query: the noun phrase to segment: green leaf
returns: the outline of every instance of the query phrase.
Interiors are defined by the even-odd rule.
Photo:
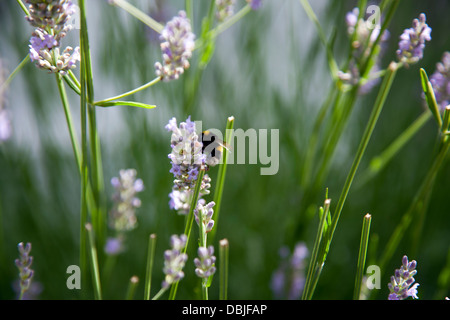
[[[429,108],[436,120],[440,128],[442,128],[442,118],[438,107],[433,89],[426,72],[422,67],[420,70],[421,81],[427,104]]]
[[[100,102],[94,105],[101,107],[105,107],[124,106],[129,106],[147,109],[152,109],[156,107],[156,105],[151,105],[138,102],[130,101],[110,101],[106,102]]]

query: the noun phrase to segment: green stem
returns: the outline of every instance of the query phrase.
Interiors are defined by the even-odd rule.
[[[1,85],[0,88],[0,92],[2,92],[5,87],[8,86],[20,70],[30,61],[30,58],[28,54],[27,55],[27,56],[23,58],[21,62],[19,64],[8,77]]]
[[[149,237],[148,251],[147,262],[146,274],[145,285],[144,299],[146,300],[150,300],[151,284],[151,279],[154,260],[155,253],[156,237],[157,239],[156,234],[151,234]]]
[[[218,25],[213,29],[208,32],[207,39],[212,40],[232,26],[244,17],[250,12],[251,12],[251,8],[248,4],[239,11],[228,19],[226,20],[222,23]],[[195,49],[202,48],[205,44],[206,46],[205,39],[200,38],[202,39],[198,39],[195,43]]]
[[[61,76],[58,74],[56,74],[56,79],[60,95],[64,110],[72,146],[78,168],[81,168],[81,154],[74,125],[71,114],[68,100],[65,88],[64,87]]]
[[[101,286],[100,281],[99,268],[98,263],[97,252],[95,244],[94,233],[93,235],[92,225],[88,222],[85,227],[87,231],[88,235],[90,250],[90,258],[93,284],[94,288],[94,295],[96,300],[102,300]]]
[[[366,258],[368,245],[371,221],[371,215],[369,214],[364,215],[363,223],[359,251],[357,267],[357,276],[356,274],[354,293],[353,300],[360,300],[361,286],[364,273]]]
[[[191,0],[185,0],[185,5],[186,15],[189,20],[190,20],[192,26],[193,24],[193,1]]]
[[[220,274],[219,295],[219,299],[222,300],[227,300],[228,277],[229,255],[229,243],[227,239],[222,239],[219,243],[219,250],[220,265],[219,270]]]
[[[214,240],[217,229],[218,224],[221,205],[224,186],[226,173],[228,157],[229,157],[228,150],[224,150],[223,155],[222,161],[219,166],[213,200],[215,204],[213,220],[214,220],[215,226],[210,233],[210,243]],[[227,119],[226,131],[225,132],[226,135],[224,140],[225,144],[230,144],[232,137],[232,132],[234,125],[234,117],[232,116]]]
[[[359,145],[358,150],[349,173],[346,180],[337,205],[336,211],[333,217],[331,229],[330,243],[332,239],[344,205],[360,162],[364,154],[373,132],[380,114],[382,110],[396,74],[399,65],[394,62],[392,62],[389,67],[379,92],[373,109],[364,133]]]
[[[325,47],[327,55],[327,59],[331,75],[334,81],[338,80],[337,76],[339,69],[333,55],[332,48],[328,42],[324,32],[315,14],[308,1],[309,0],[299,0],[304,9],[308,17],[314,24],[317,30],[319,38]]]
[[[128,96],[143,90],[159,82],[161,79],[162,78],[158,77],[153,80],[137,88],[124,93],[110,98],[99,101],[94,102],[93,104],[96,105],[100,105],[105,103],[108,102],[120,99],[124,97]]]
[[[139,20],[158,33],[161,33],[164,28],[164,26],[159,23],[148,15],[142,11],[126,1],[122,0],[112,0],[111,3],[119,7],[127,12]]]
[[[359,183],[357,187],[359,188],[363,186],[381,171],[392,159],[418,132],[427,122],[431,117],[432,113],[428,110],[426,110],[401,134],[379,155],[375,157],[371,160],[368,168],[361,174],[361,178]]]
[[[168,288],[166,287],[162,287],[164,288],[161,288],[157,294],[151,299],[153,300],[157,300],[166,292]]]
[[[450,140],[446,140],[435,159],[418,191],[415,196],[409,208],[402,217],[400,222],[395,229],[389,240],[381,258],[379,264],[381,272],[383,272],[387,263],[391,258],[395,252],[400,242],[414,218],[417,209],[425,205],[424,202],[432,188],[437,174],[445,159],[450,146]]]
[[[92,222],[99,242],[99,246],[103,247],[105,237],[106,215],[106,201],[104,197],[104,191],[103,170],[101,156],[100,142],[97,130],[96,117],[96,110],[93,104],[94,95],[93,76],[88,34],[86,17],[85,2],[84,0],[79,0],[80,14],[80,41],[82,49],[82,61],[84,61],[88,108],[88,117],[90,149],[92,160],[92,179],[93,193],[97,208],[97,212],[93,213]]]
[[[324,206],[319,209],[321,212],[321,217],[313,248],[308,268],[304,289],[302,295],[302,300],[311,300],[314,292],[315,285],[318,281],[314,281],[314,278],[318,278],[320,274],[319,269],[321,270],[323,264],[318,265],[318,261],[320,249],[323,245],[322,244],[323,235],[326,227],[327,222],[327,218],[329,214],[329,210],[331,201],[330,199],[325,199]]]
[[[16,0],[19,5],[26,15],[28,16],[30,15],[28,10],[24,3],[20,0]]]
[[[201,169],[198,175],[197,180],[191,202],[188,215],[186,221],[185,229],[184,233],[187,237],[186,245],[183,249],[182,253],[186,253],[188,246],[189,241],[193,223],[194,219],[194,209],[196,208],[200,192],[202,180],[205,173],[205,169]],[[179,281],[172,284],[169,296],[169,300],[174,300],[177,292]]]

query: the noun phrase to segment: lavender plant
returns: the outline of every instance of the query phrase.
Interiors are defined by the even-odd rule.
[[[94,62],[97,55],[91,55],[85,0],[78,0],[80,18],[79,43],[64,47],[66,36],[73,28],[72,20],[78,11],[74,1],[26,0],[27,6],[18,0],[33,30],[25,58],[7,80],[0,73],[0,143],[9,139],[11,132],[11,121],[3,100],[4,90],[18,71],[29,62],[54,75],[63,108],[81,189],[79,208],[79,263],[83,275],[91,273],[94,299],[115,295],[109,291],[119,256],[125,249],[125,239],[135,239],[144,233],[148,240],[144,299],[161,299],[167,291],[170,300],[177,298],[179,284],[200,284],[200,289],[185,290],[194,294],[201,291],[203,300],[209,299],[215,273],[219,274],[219,298],[227,299],[229,243],[225,238],[215,246],[227,164],[228,151],[224,151],[223,160],[215,169],[210,164],[196,125],[189,114],[197,118],[218,111],[206,103],[205,71],[216,51],[224,58],[216,38],[251,12],[262,9],[263,0],[212,0],[201,10],[190,0],[171,19],[157,20],[125,0],[112,0],[108,3],[125,11],[158,34],[160,42],[149,46],[142,59],[149,60],[156,48],[158,58],[148,74],[144,69],[139,75],[145,84],[119,94],[96,101],[102,93],[94,81]],[[395,28],[389,28],[400,1],[380,1],[381,19],[377,28],[370,27],[364,0],[345,16],[346,30],[332,30],[348,37],[348,54],[341,60],[335,50],[334,35],[329,36],[307,0],[300,0],[304,10],[315,26],[324,49],[331,80],[328,95],[315,119],[308,117],[312,130],[305,148],[297,145],[297,120],[284,105],[283,98],[261,103],[260,114],[253,116],[250,103],[237,110],[251,123],[266,114],[265,105],[274,104],[280,109],[270,117],[274,122],[285,117],[294,124],[285,135],[295,149],[295,167],[283,167],[300,187],[277,190],[277,181],[271,181],[264,195],[283,191],[287,201],[277,201],[277,230],[284,228],[284,210],[279,203],[295,208],[286,223],[285,239],[273,239],[267,247],[259,242],[258,226],[247,228],[254,218],[252,208],[265,208],[266,204],[252,203],[249,196],[246,217],[240,217],[239,228],[244,231],[242,248],[255,246],[254,257],[272,253],[276,241],[285,241],[278,269],[273,272],[271,286],[275,299],[312,299],[331,250],[334,236],[342,219],[352,219],[350,208],[345,206],[384,107],[388,100],[398,71],[402,69],[421,80],[428,109],[383,152],[373,159],[378,160],[361,186],[366,186],[434,115],[438,129],[437,143],[433,154],[422,155],[432,157],[429,169],[385,247],[371,256],[382,272],[397,250],[402,239],[411,229],[414,240],[406,244],[418,251],[426,213],[435,183],[448,155],[450,122],[449,85],[450,54],[446,51],[429,79],[424,68],[417,74],[413,66],[421,62],[431,39],[431,29],[423,12],[399,37],[398,49],[389,53],[388,40],[395,38]],[[125,106],[153,109],[157,106],[148,103],[144,90],[150,88],[171,94],[166,106],[157,94],[150,96],[162,102],[154,121],[172,116],[165,128],[170,134],[170,172],[155,167],[147,157],[136,165],[143,177],[151,177],[154,184],[146,183],[151,198],[138,196],[145,186],[135,169],[122,170],[110,181],[115,193],[110,198],[105,193],[103,167],[110,168],[111,157],[103,157],[97,114],[98,108]],[[405,257],[389,283],[389,300],[417,298],[416,263]],[[147,126],[147,118],[128,114],[119,120],[143,125],[147,139],[138,152],[125,152],[125,161],[138,153],[155,155],[158,160],[166,158],[158,148],[158,135],[164,126]],[[21,299],[33,280],[31,244],[20,243],[16,264],[19,270]],[[164,251],[161,288],[153,297],[151,287],[155,258],[157,233],[170,234],[170,249]],[[363,225],[357,265],[354,298],[359,299],[369,240],[369,221]],[[347,141],[346,129],[359,141],[357,150],[349,154],[353,162],[341,161],[339,171],[346,173],[345,182],[333,169],[335,159],[351,149],[351,145],[341,148]],[[359,114],[356,110],[359,101],[373,106],[361,137],[355,127],[347,127]],[[127,275],[125,299],[134,298],[139,281],[137,266],[131,264],[132,274]],[[247,255],[248,265],[259,268],[256,273],[267,275],[269,264]],[[141,207],[141,201],[145,202],[143,215],[156,224],[137,224],[136,210]],[[252,47],[252,40],[241,28],[242,36],[231,35],[244,48]],[[226,72],[208,85],[227,92]],[[343,183],[336,201],[331,202],[327,186]],[[309,229],[317,220],[319,224],[314,242],[309,246]],[[193,244],[198,246],[189,272],[187,252]],[[72,97],[79,99],[79,120],[73,118]],[[90,297],[89,287],[84,276],[80,298]],[[158,220],[165,207],[178,213],[164,220]],[[144,254],[142,242],[130,246],[138,256]],[[270,220],[258,215],[258,224],[271,224],[274,216],[272,211]],[[130,125],[130,139],[137,140],[138,128]],[[139,93],[145,102],[122,100]],[[323,207],[317,207],[317,201],[327,189]],[[231,84],[238,83],[242,73],[232,75]],[[231,194],[238,199],[244,199],[237,187]],[[229,116],[226,128],[233,129],[234,118]],[[169,193],[169,205],[159,206],[161,202]],[[231,104],[234,98],[230,95],[221,97]],[[165,190],[163,179],[174,183]],[[302,75],[301,82],[309,82],[310,75]],[[383,119],[392,127],[395,119]],[[256,191],[259,183],[249,178]],[[120,86],[132,83],[124,78]],[[396,56],[392,61],[383,62],[389,56]],[[186,120],[178,123],[175,114]],[[258,95],[251,91],[249,101]],[[199,228],[192,232],[194,220]],[[255,64],[260,62],[248,52]],[[172,225],[160,222],[176,220]],[[267,210],[273,207],[268,198]],[[227,133],[225,141],[234,139]],[[172,230],[180,227],[181,222],[185,230]],[[226,69],[239,70],[226,64]],[[214,254],[219,247],[218,260]],[[199,238],[192,241],[192,233]]]

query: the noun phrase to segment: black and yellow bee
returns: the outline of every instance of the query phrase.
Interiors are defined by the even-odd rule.
[[[202,151],[206,156],[206,161],[207,165],[212,166],[219,164],[222,157],[224,147],[227,151],[229,148],[227,144],[210,131],[207,130],[202,132],[202,136],[201,138],[203,146],[202,147]]]

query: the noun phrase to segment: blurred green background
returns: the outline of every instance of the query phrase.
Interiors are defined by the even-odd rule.
[[[124,299],[129,278],[135,274],[141,279],[136,296],[143,299],[148,234],[154,233],[158,235],[152,294],[159,290],[162,279],[163,251],[169,248],[169,235],[183,233],[184,219],[169,209],[168,203],[173,177],[169,170],[170,134],[163,128],[172,116],[183,122],[189,114],[196,120],[202,120],[204,128],[225,129],[227,116],[235,116],[235,128],[280,129],[280,165],[278,173],[272,176],[260,176],[260,165],[229,165],[216,241],[226,237],[230,243],[229,299],[272,299],[271,278],[279,263],[279,248],[286,243],[286,230],[291,217],[298,215],[303,192],[300,187],[299,166],[302,162],[313,122],[331,84],[323,47],[312,24],[297,0],[270,1],[266,0],[261,11],[252,12],[218,38],[214,56],[203,74],[196,99],[191,110],[186,110],[186,87],[190,86],[197,57],[194,52],[192,67],[177,81],[159,84],[135,95],[132,100],[158,105],[152,111],[123,107],[98,109],[97,117],[102,150],[107,198],[114,192],[108,181],[123,168],[136,168],[145,185],[145,191],[139,194],[143,205],[137,212],[139,227],[127,235],[125,252],[119,256],[111,281],[103,287],[105,299]],[[12,285],[19,275],[15,263],[18,242],[32,242],[34,282],[42,284],[39,299],[78,299],[81,293],[66,288],[66,267],[78,263],[80,184],[54,76],[38,69],[30,62],[10,84],[7,96],[7,107],[12,115],[13,137],[0,146],[0,299],[16,299]],[[314,299],[351,299],[363,216],[368,212],[372,214],[371,238],[379,238],[378,250],[382,249],[411,201],[431,162],[437,134],[436,125],[431,120],[374,180],[359,189],[352,188],[345,206]],[[120,9],[108,5],[106,1],[87,1],[87,14],[93,60],[95,99],[99,100],[130,90],[155,78],[153,64],[160,59],[159,42],[154,32]],[[450,49],[449,0],[423,1],[401,1],[389,30],[391,35],[382,66],[386,67],[395,56],[399,36],[421,12],[426,12],[433,40],[426,46],[424,58],[418,64],[399,72],[360,168],[366,168],[371,157],[378,154],[424,110],[421,94],[419,68],[423,66],[431,76],[443,52]],[[449,291],[439,291],[438,277],[446,262],[450,239],[448,196],[450,169],[447,162],[440,171],[428,210],[422,239],[416,252],[411,249],[412,238],[407,235],[388,266],[377,298],[387,299],[389,277],[400,265],[403,254],[418,261],[419,298],[442,300]],[[334,158],[327,184],[332,204],[336,204],[375,98],[377,89],[359,99]],[[10,73],[26,55],[32,30],[15,0],[0,1],[0,56]],[[310,1],[328,35],[335,26],[337,34],[335,47],[336,59],[340,62],[347,53],[345,14],[356,5],[356,1]],[[184,7],[184,1],[143,1],[130,1],[162,22],[167,21]],[[180,284],[178,298],[200,298],[193,264],[190,258],[185,270],[186,276]],[[298,240],[305,241],[311,251],[318,221],[316,216]],[[195,17],[194,32],[198,33],[207,8],[202,1],[195,1]],[[69,96],[75,120],[79,123],[78,97],[70,91]],[[63,41],[63,45],[78,45],[78,33],[73,31]],[[218,299],[218,276],[210,289],[210,298]],[[210,174],[214,184],[218,168],[212,168]],[[88,299],[94,295],[86,289]]]

